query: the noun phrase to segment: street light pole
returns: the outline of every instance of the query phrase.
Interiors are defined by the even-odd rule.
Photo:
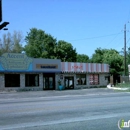
[[[2,20],[2,0],[0,0],[0,23]]]
[[[3,22],[0,26],[0,30],[7,26],[9,23],[10,22]]]
[[[0,22],[1,24],[2,19],[2,0],[0,0]],[[3,22],[1,25],[0,23],[0,30],[4,28],[5,27],[6,27],[7,24],[8,26],[9,22]],[[6,28],[3,30],[9,30]]]

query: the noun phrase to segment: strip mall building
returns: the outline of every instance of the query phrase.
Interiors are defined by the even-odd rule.
[[[108,84],[109,74],[109,64],[85,63],[64,62],[63,61],[62,63],[60,59],[53,59],[33,58],[28,57],[24,54],[18,53],[4,53],[0,58],[0,89],[19,89],[40,90],[58,90],[58,81],[60,80],[63,87],[64,85],[64,89],[73,89],[88,88],[98,86],[96,87],[105,86]]]

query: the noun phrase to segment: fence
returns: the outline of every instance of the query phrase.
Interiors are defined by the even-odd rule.
[[[119,75],[113,76],[114,75],[110,76],[110,82],[111,84],[124,83],[128,83],[129,82],[130,84],[130,77],[128,76],[121,76]]]
[[[130,82],[130,77],[128,76],[120,76],[120,81],[121,83],[126,82],[124,83]]]

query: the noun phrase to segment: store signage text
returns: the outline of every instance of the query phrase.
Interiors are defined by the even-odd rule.
[[[32,64],[32,58],[27,57],[25,54],[11,53],[4,53],[0,58],[0,62],[2,66],[5,70],[27,70],[30,64],[31,62]]]
[[[23,54],[14,54],[8,53],[7,56],[7,58],[12,58],[14,59],[19,58],[17,59],[21,58],[19,59],[24,58],[25,55]]]
[[[36,68],[39,69],[57,69],[58,67],[58,65],[56,64],[36,64]]]
[[[73,67],[72,65],[72,69],[83,69],[83,66],[74,65]]]

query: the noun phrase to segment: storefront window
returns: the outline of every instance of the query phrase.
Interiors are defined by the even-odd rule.
[[[98,85],[99,83],[99,75],[97,74],[90,74],[89,77],[89,84],[92,85]]]
[[[74,89],[74,77],[65,77],[65,89]]]
[[[78,74],[77,76],[76,74],[77,85],[86,85],[86,74]]]
[[[5,87],[20,87],[20,74],[5,74]]]
[[[26,87],[30,87],[39,86],[39,74],[26,74],[25,77],[25,85]]]

